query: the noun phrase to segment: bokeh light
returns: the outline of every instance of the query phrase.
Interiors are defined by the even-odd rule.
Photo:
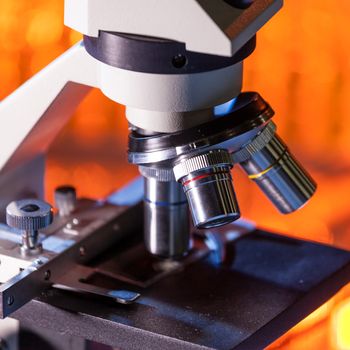
[[[349,329],[350,319],[350,300],[345,300],[338,305],[333,312],[331,326],[332,326],[331,331],[333,336],[332,339],[333,345],[336,349],[343,350],[350,350],[350,333]]]

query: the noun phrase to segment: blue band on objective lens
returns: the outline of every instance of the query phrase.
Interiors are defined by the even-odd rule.
[[[168,202],[155,202],[150,200],[146,198],[144,198],[144,201],[155,205],[158,206],[162,207],[177,206],[187,204],[187,200],[179,202],[172,202],[174,203]]]

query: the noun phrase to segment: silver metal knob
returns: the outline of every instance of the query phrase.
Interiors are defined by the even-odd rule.
[[[76,203],[77,199],[76,192],[75,188],[72,186],[61,186],[56,188],[54,195],[55,201],[55,205],[58,210],[60,216],[67,216],[71,214],[74,210],[76,207]]]
[[[50,225],[53,220],[53,210],[51,206],[45,202],[37,199],[22,199],[24,200],[14,201],[9,204],[6,209],[6,221],[9,226],[22,231],[22,244],[21,249],[22,253],[27,254],[29,253],[34,254],[41,251],[41,245],[38,241],[38,231]]]

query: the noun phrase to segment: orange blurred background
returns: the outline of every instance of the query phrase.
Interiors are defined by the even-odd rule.
[[[254,220],[261,226],[291,235],[332,244],[350,249],[350,126],[350,115],[348,106],[350,94],[350,4],[349,0],[328,1],[312,0],[296,1],[288,0],[279,14],[259,32],[257,50],[245,63],[244,90],[258,90],[270,103],[276,111],[276,121],[281,135],[318,183],[318,192],[307,206],[298,212],[287,216],[280,215],[257,189],[239,170],[235,170],[236,189],[243,215]],[[99,92],[94,90],[85,100],[52,146],[48,156],[46,179],[47,198],[51,201],[55,186],[68,183],[77,186],[79,195],[100,198],[124,184],[137,174],[137,168],[126,163],[127,124],[123,107],[110,101]],[[0,100],[80,39],[80,35],[63,26],[63,0],[0,0]],[[346,287],[328,303],[270,347],[276,349],[350,349],[350,288]]]

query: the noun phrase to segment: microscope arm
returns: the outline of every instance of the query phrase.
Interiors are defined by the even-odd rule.
[[[74,46],[29,80],[0,103],[0,119],[1,123],[0,134],[0,171],[9,170],[21,163],[45,152],[50,144],[69,119],[76,108],[92,87],[98,87],[97,61],[86,52],[81,42]]]

